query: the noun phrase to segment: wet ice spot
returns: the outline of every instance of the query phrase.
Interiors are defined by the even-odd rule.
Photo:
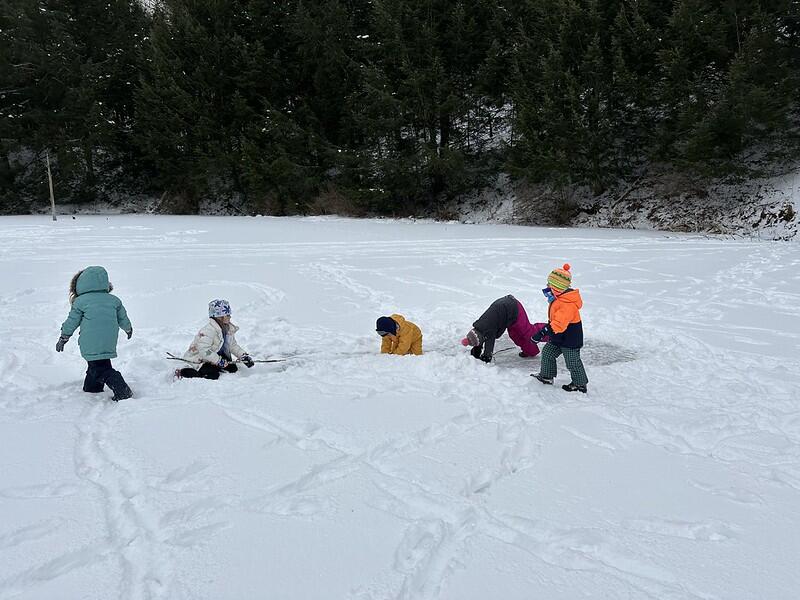
[[[605,366],[613,364],[633,361],[639,358],[634,350],[608,342],[588,339],[581,350],[581,358],[585,365],[600,366]],[[524,369],[539,369],[541,353],[535,357],[519,357],[517,348],[507,350],[503,348],[501,353],[496,351],[493,362],[504,367],[518,367]]]
[[[618,363],[636,360],[637,356],[633,350],[608,342],[589,339],[585,344],[581,351],[581,357],[584,363],[593,365],[602,366]]]

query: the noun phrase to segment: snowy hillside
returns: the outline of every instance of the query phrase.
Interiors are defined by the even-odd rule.
[[[0,391],[0,599],[249,600],[521,599],[795,600],[800,590],[800,254],[797,244],[735,241],[663,233],[336,219],[82,216],[52,222],[42,217],[0,218],[0,297],[3,309]],[[457,342],[492,300],[513,292],[535,320],[545,319],[546,305],[541,293],[548,271],[566,261],[573,265],[574,282],[583,295],[589,394],[569,394],[531,379],[540,362],[503,351],[490,366],[472,359]],[[105,265],[134,325],[134,338],[120,337],[116,364],[136,395],[121,403],[80,391],[85,366],[73,337],[62,355],[53,349],[67,311],[67,286],[73,272],[92,264]],[[257,358],[295,356],[287,362],[257,366],[214,382],[171,378],[176,364],[164,352],[182,353],[205,320],[207,302],[216,296],[231,300],[240,343]],[[397,311],[423,328],[425,354],[421,357],[379,356],[375,318]],[[560,362],[559,384],[569,381]]]
[[[699,178],[682,172],[669,171],[659,172],[628,182],[623,181],[600,195],[593,195],[588,187],[575,187],[557,192],[544,185],[528,185],[501,175],[489,186],[460,198],[446,207],[445,214],[453,219],[468,223],[494,223],[544,225],[567,223],[571,226],[721,234],[767,240],[796,240],[800,227],[800,165],[793,165],[772,176],[731,181]]]

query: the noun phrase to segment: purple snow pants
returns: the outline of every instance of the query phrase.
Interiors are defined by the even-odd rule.
[[[517,320],[512,326],[508,328],[508,334],[512,341],[528,356],[532,357],[538,355],[540,351],[537,344],[531,341],[531,336],[541,330],[547,323],[537,323],[533,324],[529,322],[525,309],[521,303],[517,301],[519,314]]]

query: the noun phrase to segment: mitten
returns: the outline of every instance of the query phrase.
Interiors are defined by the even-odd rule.
[[[67,336],[62,334],[59,338],[56,345],[56,351],[58,352],[62,352],[66,343],[70,338]]]
[[[555,297],[550,287],[545,287],[547,288],[542,289],[542,291],[546,298],[548,302],[548,303],[552,303],[555,299]]]
[[[127,338],[127,339],[131,339],[131,338],[133,334],[133,329],[131,326],[131,329],[126,332]]]
[[[531,341],[536,342],[541,342],[544,337],[552,335],[552,331],[550,328],[549,324],[531,336]]]
[[[475,346],[471,349],[470,353],[474,358],[478,359],[481,357],[482,347],[480,346]]]
[[[479,357],[480,360],[486,363],[490,363],[492,359],[492,356],[490,355],[484,355]]]
[[[229,362],[229,361],[224,358],[220,358],[218,362],[217,361],[217,366],[222,369],[223,369],[228,366]]]
[[[241,362],[248,368],[252,368],[254,366],[254,362],[252,358],[247,354],[243,354],[240,358]]]

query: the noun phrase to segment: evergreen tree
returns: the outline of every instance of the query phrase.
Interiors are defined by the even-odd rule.
[[[469,3],[455,2],[402,0],[374,3],[373,26],[375,33],[368,55],[364,86],[353,102],[354,119],[360,126],[366,146],[362,155],[370,166],[364,168],[372,177],[375,188],[386,191],[384,201],[403,210],[420,202],[429,202],[442,194],[452,194],[475,182],[470,165],[475,165],[476,153],[484,149],[486,133],[492,123],[486,117],[489,107],[504,102],[505,94],[496,87],[502,76],[507,39],[501,31],[508,22],[500,16],[504,9],[500,3],[487,0]]]
[[[246,192],[243,180],[246,132],[255,119],[256,111],[253,86],[262,73],[258,61],[262,54],[258,47],[251,49],[240,33],[247,30],[247,14],[240,0],[167,0],[154,12],[146,55],[146,63],[136,100],[136,141],[146,161],[163,187],[195,199],[212,185],[240,193]]]
[[[95,184],[95,158],[98,154],[110,163],[104,168],[114,168],[120,164],[130,164],[132,146],[129,140],[133,124],[134,106],[134,91],[138,82],[141,48],[146,32],[145,14],[137,0],[70,0],[69,7],[70,36],[74,40],[80,59],[80,84],[72,90],[68,99],[69,109],[80,117],[72,121],[70,139],[80,140],[75,149],[81,153],[84,179],[82,186],[86,193],[91,193]]]
[[[63,2],[55,0],[40,3],[27,0],[2,0],[0,11],[0,71],[3,75],[0,93],[0,144],[2,151],[0,172],[4,180],[11,184],[4,191],[12,198],[22,191],[42,180],[41,161],[49,148],[55,165],[68,177],[73,167],[68,131],[76,116],[69,102],[70,92],[78,87],[80,60],[74,42],[69,33],[69,14]]]
[[[772,15],[764,12],[760,2],[739,2],[727,2],[723,10],[727,21],[730,25],[730,44],[734,50],[720,99],[698,125],[687,154],[693,158],[709,156],[733,157],[749,145],[776,141],[771,135],[777,131],[780,138],[789,123],[787,118],[797,103],[797,62],[792,66],[792,53],[798,46],[785,36],[783,17],[791,10],[789,2],[778,2]]]
[[[130,145],[124,133],[131,127],[132,99],[130,87],[136,76],[136,47],[142,34],[143,12],[134,0],[3,0],[0,27],[0,68],[9,87],[0,97],[3,178],[16,187],[16,194],[41,181],[42,168],[35,163],[48,150],[63,191],[71,194],[74,201],[92,196],[95,179],[94,157],[100,151],[106,156],[127,152]],[[11,154],[23,159],[17,173],[11,173]]]
[[[75,199],[88,198],[111,178],[144,171],[159,189],[188,197],[190,211],[202,195],[238,196],[248,210],[284,213],[303,211],[307,202],[330,187],[368,209],[407,214],[476,187],[501,170],[556,186],[589,185],[595,193],[656,159],[689,168],[730,167],[751,147],[779,148],[795,132],[800,78],[800,3],[790,0],[636,0],[475,0],[471,2],[436,0],[151,0],[146,12],[138,0],[0,0],[0,185],[8,198],[23,190],[45,195],[38,159],[48,150],[61,188],[71,188]]]
[[[646,164],[656,143],[655,129],[663,114],[660,108],[658,96],[661,86],[662,70],[658,58],[664,47],[664,33],[673,3],[650,0],[641,0],[635,3],[620,3],[611,32],[611,55],[613,78],[610,94],[615,143],[619,148],[621,173],[627,173],[630,169]]]
[[[347,3],[314,0],[281,4],[281,15],[266,15],[253,9],[254,36],[270,46],[265,55],[275,57],[276,86],[269,82],[270,90],[263,90],[266,101],[249,138],[248,153],[248,179],[255,193],[265,198],[278,213],[299,211],[328,182],[336,182],[346,177],[343,171],[352,160],[350,151],[357,136],[347,110],[347,99],[361,83],[359,48],[365,38],[365,13],[369,1]]]
[[[661,155],[694,164],[706,164],[715,159],[729,161],[750,144],[787,123],[786,118],[797,105],[795,88],[797,80],[797,37],[790,27],[798,12],[797,3],[788,1],[727,0],[712,8],[697,0],[683,0],[677,4],[669,22],[668,32],[672,48],[661,53],[666,78],[660,95],[666,116],[661,125]]]
[[[622,149],[618,147],[615,107],[614,74],[609,22],[595,0],[551,0],[531,1],[527,5],[515,57],[514,103],[517,111],[516,127],[520,137],[512,164],[516,171],[538,181],[548,181],[559,186],[588,183],[598,193],[619,172]]]

